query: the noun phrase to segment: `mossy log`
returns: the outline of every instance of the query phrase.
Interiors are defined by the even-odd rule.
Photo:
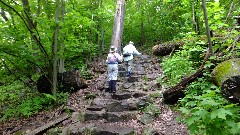
[[[58,91],[61,92],[69,92],[76,91],[82,88],[86,88],[87,86],[84,79],[81,76],[78,70],[71,70],[73,71],[68,71],[58,75]],[[45,93],[52,94],[51,90],[52,86],[51,82],[49,77],[45,75],[41,75],[37,81],[37,88],[40,93]]]
[[[180,41],[175,41],[177,42],[173,41],[168,42],[157,45],[153,46],[152,49],[153,54],[157,56],[164,56],[168,55],[176,49],[179,49],[180,46],[183,46],[184,42]]]
[[[223,62],[219,64],[213,69],[212,74],[211,72],[213,82],[218,86],[221,87],[221,90],[224,97],[229,101],[233,103],[240,103],[240,58],[233,58],[235,59],[230,59]]]

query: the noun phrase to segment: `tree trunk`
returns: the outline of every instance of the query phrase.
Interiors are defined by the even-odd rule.
[[[65,49],[64,42],[64,35],[65,33],[60,34],[63,35],[60,37],[62,37],[61,39],[61,43],[59,51],[61,55],[60,54],[59,63],[59,73],[63,73],[65,69],[64,58],[64,47]],[[62,22],[64,22],[65,12],[65,0],[62,0]]]
[[[209,26],[208,21],[207,13],[206,4],[205,0],[202,0],[202,4],[204,15],[205,25],[206,29],[206,33],[208,40],[208,48],[211,56],[212,54],[213,56],[213,50],[212,43],[211,39]]]
[[[53,86],[52,91],[53,95],[55,95],[57,91],[57,77],[58,69],[57,71],[58,67],[57,69],[58,55],[58,40],[59,24],[59,6],[60,0],[56,0],[56,5],[55,20],[56,27],[55,29],[54,40],[53,59]]]
[[[111,46],[116,46],[114,47],[118,48],[118,53],[121,53],[122,36],[123,32],[124,16],[124,8],[125,0],[118,0],[117,3],[115,15],[114,22],[112,37],[111,42]]]
[[[227,23],[231,15],[234,10],[235,6],[234,1],[232,1],[229,9],[228,14],[224,23]]]
[[[195,33],[199,34],[199,28],[198,27],[196,14],[195,7],[195,3],[196,2],[192,1],[192,15],[193,19],[192,17],[193,25],[193,26]]]

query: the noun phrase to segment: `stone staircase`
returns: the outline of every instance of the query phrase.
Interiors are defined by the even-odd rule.
[[[160,67],[158,58],[153,58],[148,55],[144,55],[134,59],[133,73],[131,77],[125,77],[126,73],[124,64],[119,64],[119,75],[117,83],[117,92],[113,94],[106,92],[108,85],[107,81],[107,76],[108,75],[104,74],[104,82],[96,97],[89,101],[89,103],[84,109],[80,111],[85,113],[75,112],[74,115],[76,122],[66,127],[62,131],[62,135],[121,135],[154,134],[156,135],[161,134],[186,134],[184,131],[186,127],[180,123],[180,124],[176,122],[175,117],[175,113],[167,106],[161,103],[161,94],[160,85],[157,81],[157,77],[159,77],[162,72]],[[153,110],[143,111],[146,107],[151,105]],[[155,113],[161,113],[157,116],[155,116]],[[169,113],[169,120],[163,120],[168,118]],[[160,123],[165,121],[167,123]]]

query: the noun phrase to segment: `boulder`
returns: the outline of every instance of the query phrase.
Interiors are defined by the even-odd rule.
[[[228,79],[233,76],[237,76],[240,75],[240,58],[233,58],[235,59],[230,59],[223,62],[219,64],[213,69],[212,74],[211,72],[213,82],[218,86],[222,86],[223,82],[227,80]]]
[[[84,79],[81,76],[78,70],[74,70],[70,71],[67,71],[63,73],[58,75],[58,91],[61,92],[69,92],[76,91],[80,89],[88,87],[87,86],[87,84],[86,84]],[[52,86],[51,83],[51,79],[50,77],[46,75],[41,75],[37,81],[37,88],[40,93],[46,93],[50,94],[52,93],[51,90]]]
[[[221,87],[221,90],[224,97],[229,101],[233,103],[240,103],[240,58],[235,58],[223,62],[217,65],[212,72],[212,77],[213,81],[217,86]]]

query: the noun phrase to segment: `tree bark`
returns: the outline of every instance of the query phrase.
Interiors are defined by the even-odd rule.
[[[122,36],[123,32],[124,16],[124,8],[125,0],[118,0],[117,3],[115,15],[114,22],[113,30],[112,35],[111,42],[111,46],[116,46],[114,47],[118,48],[118,53],[121,53]]]
[[[202,4],[204,15],[205,25],[206,29],[206,33],[208,40],[208,46],[210,54],[211,55],[213,55],[213,50],[211,38],[210,34],[210,30],[208,22],[208,16],[207,18],[208,13],[207,15],[206,3],[205,0],[202,0]]]
[[[59,65],[59,73],[63,73],[65,69],[64,58],[64,51],[65,47],[64,42],[64,33],[62,33],[62,36],[60,50],[59,51],[61,55],[60,54]],[[62,0],[62,22],[64,22],[65,12],[65,0]]]
[[[229,9],[228,14],[224,23],[227,23],[229,18],[234,10],[235,6],[234,1],[232,1]]]
[[[58,40],[59,24],[59,6],[60,0],[56,0],[56,5],[55,20],[55,24],[56,26],[54,38],[54,43],[53,58],[53,86],[52,91],[53,95],[55,95],[57,91],[57,77],[58,69],[57,71],[58,67],[57,69],[58,53]]]

